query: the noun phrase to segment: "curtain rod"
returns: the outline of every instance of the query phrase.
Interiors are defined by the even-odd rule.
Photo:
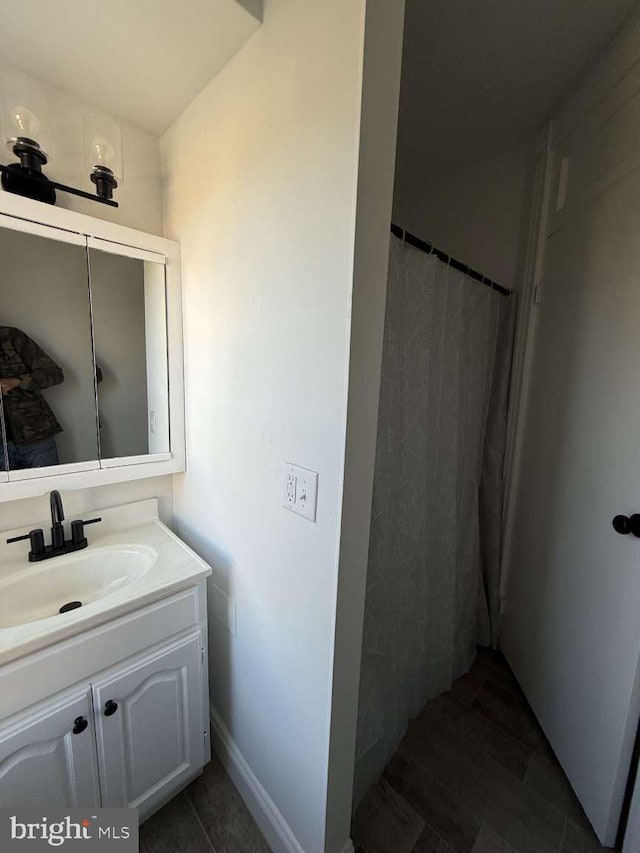
[[[511,296],[514,292],[512,289],[506,288],[479,272],[435,247],[430,243],[419,238],[392,222],[391,227],[391,233],[406,243],[426,253],[435,255],[439,260],[502,294],[506,296]]]

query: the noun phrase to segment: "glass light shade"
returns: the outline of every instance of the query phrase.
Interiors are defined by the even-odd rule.
[[[113,169],[113,165],[115,160],[115,150],[113,145],[109,140],[104,137],[97,136],[92,139],[91,144],[91,149],[93,160],[93,164]]]
[[[120,184],[123,179],[122,142],[122,134],[121,129],[117,123],[108,117],[96,115],[86,115],[84,121],[84,139],[86,168],[88,177],[95,167],[105,167],[111,169]]]
[[[10,116],[15,132],[16,137],[20,136],[30,138],[31,140],[38,141],[38,137],[41,126],[39,118],[27,107],[21,104],[15,104],[10,111]]]
[[[36,142],[51,160],[52,151],[48,102],[43,89],[38,83],[21,72],[1,70],[0,77],[1,111],[1,121],[4,141],[11,150],[14,144],[10,141],[18,137],[25,137]]]

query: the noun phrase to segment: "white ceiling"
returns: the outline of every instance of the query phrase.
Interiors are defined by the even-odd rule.
[[[420,184],[437,174],[450,173],[498,154],[531,138],[575,85],[637,5],[637,0],[407,0],[398,147],[398,180]]]
[[[163,133],[189,102],[242,46],[258,26],[262,0],[93,0],[20,0],[4,3],[0,20],[0,57],[51,85],[102,107],[104,111],[128,121],[156,135]]]

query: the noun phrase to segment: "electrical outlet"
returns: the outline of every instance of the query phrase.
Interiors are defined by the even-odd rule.
[[[289,470],[285,474],[285,499],[287,508],[291,509],[295,506],[297,491],[297,476]]]
[[[284,467],[283,496],[283,506],[287,509],[306,518],[312,522],[316,522],[317,495],[318,485],[318,474],[310,470],[285,462]]]

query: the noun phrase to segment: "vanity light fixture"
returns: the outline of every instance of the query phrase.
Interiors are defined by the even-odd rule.
[[[36,140],[41,127],[40,120],[28,107],[17,103],[10,109],[10,117],[15,135],[7,139],[7,145],[18,158],[19,162],[2,167],[2,185],[5,190],[49,203],[55,204],[55,191],[48,178],[42,173],[42,168],[48,161],[48,156]]]
[[[49,157],[37,141],[41,128],[41,122],[37,115],[28,107],[22,104],[15,104],[10,108],[9,113],[13,135],[7,140],[7,145],[20,161],[8,165],[0,164],[1,180],[2,186],[6,191],[36,200],[52,204],[56,204],[56,189],[65,192],[114,207],[118,207],[118,203],[113,200],[113,190],[117,185],[113,172],[107,165],[96,164],[90,176],[91,180],[96,186],[96,195],[52,180],[43,173],[42,168],[49,162]]]
[[[103,199],[112,200],[113,191],[122,181],[123,176],[122,137],[122,131],[117,122],[105,115],[88,114],[84,115],[84,136],[85,164],[91,180],[96,187],[97,194]]]
[[[103,199],[112,199],[113,195],[113,189],[117,188],[118,184],[114,174],[113,167],[115,156],[114,145],[105,137],[101,136],[95,136],[91,142],[91,152],[93,156],[93,164],[90,176],[91,181],[95,184],[97,194]]]

